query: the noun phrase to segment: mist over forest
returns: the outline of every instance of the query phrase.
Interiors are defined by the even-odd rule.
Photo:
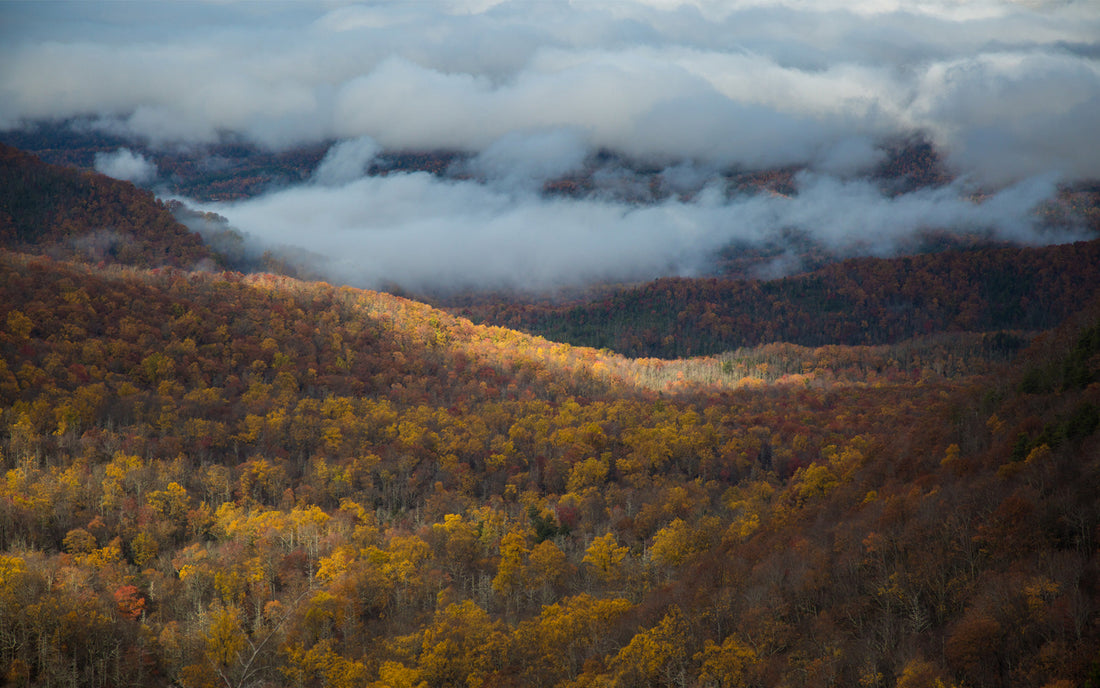
[[[1048,222],[1062,190],[1100,176],[1098,14],[1088,2],[854,2],[611,2],[561,3],[439,1],[410,3],[13,3],[6,6],[0,58],[0,125],[9,139],[46,124],[106,142],[91,161],[97,170],[221,216],[246,237],[251,251],[279,250],[313,274],[348,285],[432,291],[482,289],[536,291],[675,276],[715,275],[717,252],[768,246],[773,256],[758,272],[773,277],[802,267],[792,237],[834,256],[906,254],[928,232],[1037,245],[1090,237],[1081,218],[1064,209]],[[167,157],[188,158],[193,176],[227,174],[233,167],[218,150],[229,145],[269,154],[310,151],[312,167],[231,198],[192,199],[179,191],[180,172],[162,167]],[[935,151],[934,179],[921,182],[882,173],[898,146],[915,140]],[[444,154],[436,169],[393,169],[393,156],[412,152]],[[782,185],[739,183],[743,176],[770,170],[783,175]]]

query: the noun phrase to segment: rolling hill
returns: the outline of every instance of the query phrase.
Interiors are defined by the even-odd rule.
[[[813,272],[770,281],[752,280],[667,278],[617,291],[592,300],[561,305],[500,300],[450,307],[456,314],[580,345],[611,349],[627,355],[669,358],[714,354],[736,348],[781,341],[810,346],[831,344],[880,345],[938,332],[1038,331],[1052,328],[1080,307],[1100,281],[1100,240],[1043,247],[990,247],[894,258],[858,258],[829,264]]]

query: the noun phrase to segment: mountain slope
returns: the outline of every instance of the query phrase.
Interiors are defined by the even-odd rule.
[[[749,539],[703,553],[678,576],[671,596],[683,607],[700,608],[720,599],[713,623],[728,630],[723,654],[741,652],[757,661],[739,665],[747,684],[772,685],[795,673],[806,684],[940,685],[933,681],[985,686],[1078,684],[1097,685],[1098,638],[1093,623],[1098,610],[1097,527],[1100,515],[1095,496],[1100,488],[1099,382],[1100,304],[1095,301],[1071,323],[1039,340],[1001,380],[989,380],[960,393],[896,437],[855,456],[836,455],[801,472],[759,516],[761,525]],[[763,615],[750,601],[766,597],[773,604]]]
[[[863,258],[836,263],[809,274],[768,281],[667,278],[624,290],[590,303],[554,307],[501,303],[454,308],[455,312],[476,320],[532,332],[555,340],[614,350],[629,356],[681,357],[712,354],[740,347],[780,341],[809,346],[832,344],[865,345],[885,344],[936,332],[977,332],[1007,329],[1037,331],[1052,328],[1077,309],[1100,282],[1100,240],[1037,248],[1003,247],[887,259]]]
[[[190,268],[202,261],[211,261],[214,257],[204,246],[200,238],[175,221],[168,209],[149,192],[102,175],[44,163],[30,155],[0,143],[0,241],[5,247],[63,258],[151,267],[163,265]]]
[[[1097,423],[1096,308],[1038,341],[1017,366],[992,377],[883,375],[867,386],[840,375],[655,394],[636,384],[645,365],[466,322],[405,299],[283,278],[90,267],[4,253],[0,344],[4,479],[0,486],[0,660],[10,680],[38,685],[234,685],[260,679],[275,684],[460,685],[472,680],[499,685],[774,685],[778,683],[912,685],[916,677],[990,686],[1086,679],[1097,650]],[[816,364],[848,367],[867,352],[834,350]]]

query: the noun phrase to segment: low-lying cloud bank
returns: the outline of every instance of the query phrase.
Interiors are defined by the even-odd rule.
[[[594,196],[584,198],[550,197],[508,182],[487,184],[471,179],[450,179],[421,172],[361,177],[339,185],[314,183],[231,204],[212,204],[202,209],[222,215],[260,246],[293,248],[306,247],[311,256],[298,255],[304,266],[338,282],[367,287],[396,284],[417,291],[492,289],[540,291],[587,283],[644,280],[662,276],[707,274],[717,251],[733,243],[759,246],[795,232],[841,255],[890,255],[925,231],[947,230],[1027,243],[1066,241],[1076,234],[1040,228],[1034,210],[1055,193],[1054,177],[1028,179],[979,202],[967,198],[967,189],[960,183],[888,197],[873,183],[805,172],[797,177],[797,194],[730,195],[720,184],[707,185],[689,200],[673,195],[658,203],[641,204]]]
[[[213,3],[8,3],[0,43],[0,128],[16,128],[34,120],[79,118],[83,125],[158,148],[194,147],[230,138],[277,149],[337,140],[308,185],[216,209],[255,238],[299,246],[327,256],[333,276],[356,284],[531,286],[601,279],[632,279],[705,269],[709,253],[733,240],[759,242],[793,228],[842,251],[886,252],[924,228],[977,231],[1029,241],[1057,240],[1034,229],[1030,212],[1051,193],[1053,182],[1100,178],[1100,10],[1089,0],[1014,2],[1010,0],[952,1],[625,0],[580,2],[462,1]],[[598,151],[611,151],[662,172],[655,178],[674,195],[654,205],[631,205],[618,196],[546,197],[537,192],[544,183],[588,166]],[[915,132],[931,139],[958,183],[890,198],[860,179],[883,158],[879,142]],[[453,150],[467,155],[449,178],[410,173],[368,178],[364,173],[380,150]],[[785,166],[805,169],[795,196],[727,197],[718,172]],[[103,171],[126,179],[151,172],[121,152],[102,161]],[[605,185],[645,183],[613,169],[601,169]],[[982,204],[968,199],[977,188],[998,192]]]

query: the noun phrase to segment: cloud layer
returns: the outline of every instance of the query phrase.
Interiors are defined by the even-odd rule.
[[[842,255],[890,255],[921,231],[946,229],[1023,242],[1064,241],[1075,237],[1070,233],[1040,233],[1032,211],[1054,192],[1054,177],[1036,178],[1005,189],[980,203],[966,198],[966,189],[955,185],[889,197],[869,182],[808,173],[797,177],[798,193],[788,196],[766,194],[729,197],[723,188],[707,186],[689,201],[673,196],[660,203],[640,204],[604,198],[549,198],[522,186],[483,184],[473,180],[446,179],[423,172],[359,178],[340,186],[306,185],[231,204],[213,204],[203,208],[227,217],[262,247],[307,247],[311,256],[297,255],[307,266],[338,282],[367,287],[395,284],[418,291],[485,289],[543,291],[578,284],[643,280],[661,276],[706,274],[717,250],[734,243],[757,245],[782,240],[784,233],[797,232]]]
[[[1100,177],[1100,138],[1094,129],[1100,109],[1100,10],[1092,2],[852,2],[724,1],[507,2],[426,0],[414,3],[12,3],[4,8],[7,20],[0,56],[0,123],[9,127],[34,118],[92,117],[99,127],[164,144],[214,140],[229,132],[271,147],[368,136],[385,148],[448,148],[479,153],[505,137],[550,130],[570,130],[589,148],[609,148],[632,155],[755,167],[812,162],[828,165],[834,152],[851,140],[919,129],[929,132],[959,170],[1001,183],[1052,170],[1071,178]]]
[[[761,242],[792,228],[842,252],[889,252],[924,228],[977,231],[1029,241],[1066,239],[1036,232],[1030,213],[1053,192],[1053,182],[1100,178],[1100,10],[1092,1],[924,0],[607,0],[544,2],[469,0],[345,2],[7,3],[0,33],[0,129],[39,119],[81,118],[84,124],[155,147],[193,146],[233,137],[275,149],[337,140],[308,184],[216,210],[261,241],[300,246],[324,256],[334,278],[367,286],[391,280],[408,286],[553,286],[581,281],[642,278],[704,270],[710,253],[732,241]],[[915,132],[929,136],[960,181],[951,186],[889,198],[860,178],[883,158],[880,142]],[[638,206],[623,189],[650,183],[612,165],[596,171],[596,188],[620,190],[581,198],[547,197],[538,192],[544,183],[590,166],[599,151],[609,151],[656,170],[667,200]],[[398,149],[458,151],[467,154],[445,178],[420,174],[364,175],[375,155]],[[720,187],[720,171],[800,166],[796,196],[731,197]],[[148,174],[142,159],[123,150],[96,163],[115,176]],[[983,204],[969,200],[977,187],[998,192]]]

